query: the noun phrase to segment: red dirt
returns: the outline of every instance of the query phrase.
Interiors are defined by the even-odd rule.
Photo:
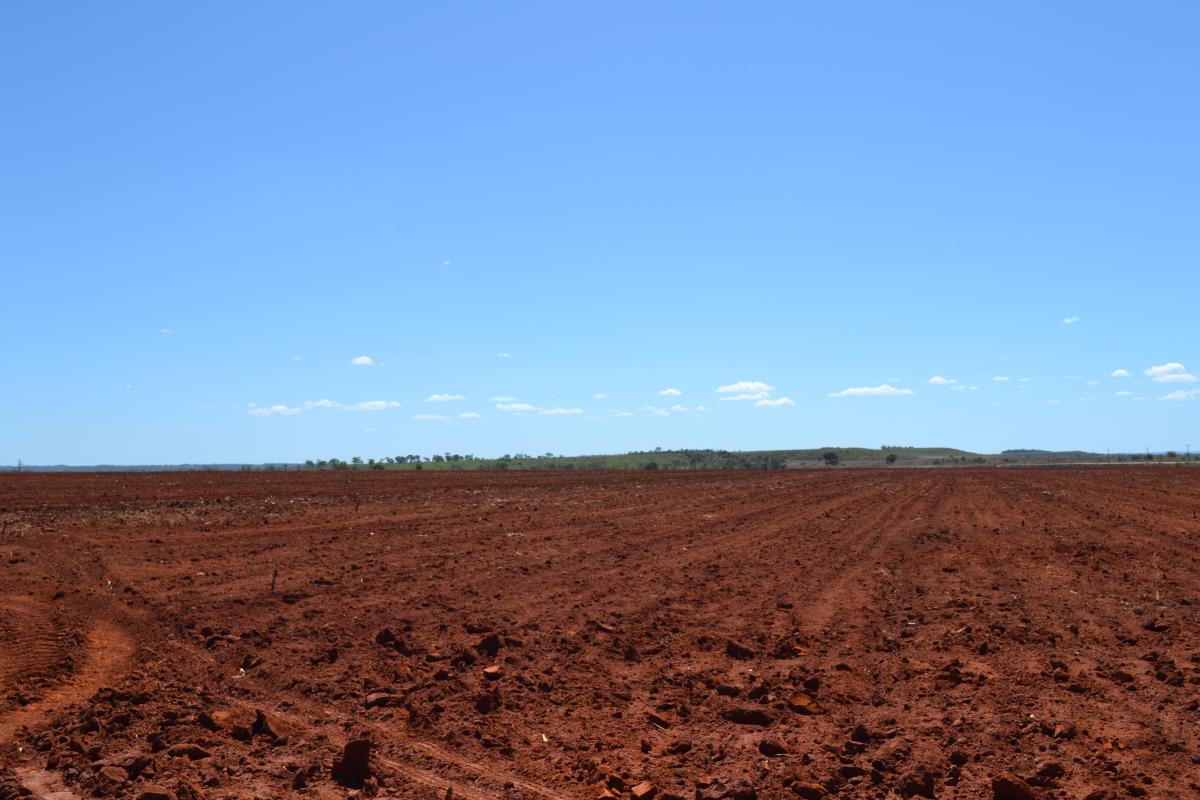
[[[1177,468],[538,474],[254,473],[6,475],[0,487],[0,800],[24,791],[47,797],[193,797],[364,796],[533,800],[592,798],[962,797],[1171,798],[1198,796],[1200,470]],[[356,738],[373,744],[365,772],[348,757],[334,782],[333,763]]]

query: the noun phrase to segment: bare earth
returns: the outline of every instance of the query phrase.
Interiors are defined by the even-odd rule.
[[[1200,572],[1200,470],[1181,468],[1049,468],[708,473],[253,473],[8,475],[0,477],[0,800],[18,797],[250,798],[364,796],[528,800],[644,798],[1179,798],[1200,796]]]

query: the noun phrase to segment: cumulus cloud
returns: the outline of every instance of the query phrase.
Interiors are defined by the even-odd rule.
[[[947,378],[939,375],[935,375],[928,380],[928,383],[935,385],[953,385],[958,383],[957,379]]]
[[[1146,369],[1144,374],[1156,382],[1164,383],[1185,382],[1197,382],[1196,376],[1189,374],[1183,364],[1175,362],[1164,364]]]
[[[722,397],[721,400],[726,401],[757,401],[769,398],[770,394],[768,391],[760,391],[758,392],[737,394],[732,396]]]
[[[447,416],[435,414],[413,414],[412,417],[414,420],[429,421],[444,421],[449,419]]]
[[[328,399],[324,399],[317,401],[309,401],[304,403],[304,408],[307,409],[321,408],[328,409],[340,408],[341,404]]]
[[[755,404],[756,407],[770,407],[772,408],[779,407],[791,406],[795,404],[788,396],[783,396],[775,399],[760,399]]]
[[[1160,399],[1173,401],[1184,400],[1200,397],[1200,389],[1195,390],[1176,390],[1165,395]]]
[[[719,393],[729,394],[736,393],[750,393],[769,392],[773,391],[773,387],[761,381],[740,381],[732,384],[718,387],[716,391]]]
[[[1068,325],[1074,324],[1083,321],[1081,317],[1076,315],[1072,315],[1062,320],[1062,323]]]
[[[477,419],[482,418],[480,414],[476,412],[464,412],[459,414],[459,418],[466,419]]]
[[[670,410],[677,413],[684,413],[688,411],[688,407],[678,404],[672,406]]]
[[[1123,390],[1119,390],[1114,392],[1114,396],[1122,397],[1131,396],[1133,392]]]
[[[253,416],[288,416],[301,414],[304,409],[291,407],[281,404],[277,404],[268,407],[256,408],[251,409],[248,413]]]
[[[435,393],[426,398],[426,402],[447,402],[460,401],[466,399],[461,394],[444,394]]]
[[[494,396],[489,398],[489,402],[498,403],[509,403],[514,402],[518,399],[516,397],[506,396]]]
[[[344,409],[350,411],[378,411],[402,407],[402,403],[397,401],[375,400],[373,401],[366,401],[354,404],[348,406],[344,406]]]
[[[1131,377],[1131,373],[1127,370],[1123,369],[1117,369],[1110,373],[1110,377],[1119,378],[1127,378]]]
[[[1011,380],[1011,378],[1007,376],[996,376],[991,380],[998,382],[1007,382]]]
[[[914,394],[913,390],[896,388],[887,384],[874,387],[851,387],[838,392],[829,394],[830,397],[873,396],[891,396],[910,395]]]
[[[553,407],[538,411],[538,415],[549,416],[556,416],[575,415],[584,413],[582,408],[574,408]]]
[[[374,359],[366,355],[362,355],[354,357],[350,361],[350,363],[357,366],[374,366],[376,363]]]
[[[496,408],[501,411],[512,412],[531,412],[537,410],[535,406],[526,403],[512,402],[510,403],[497,403]]]
[[[657,392],[657,395],[665,397],[677,397],[682,395],[681,391],[675,388],[667,388]]]

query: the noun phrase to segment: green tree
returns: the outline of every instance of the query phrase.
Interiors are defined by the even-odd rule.
[[[826,466],[837,466],[839,463],[839,454],[835,451],[826,451],[822,457]]]
[[[895,463],[897,459],[897,455],[894,453],[889,453],[885,460],[887,464],[891,465]]]

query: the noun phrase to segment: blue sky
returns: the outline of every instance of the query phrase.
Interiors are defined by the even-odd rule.
[[[1156,450],[1199,444],[1200,143],[1198,9],[1194,3],[619,3],[93,4],[11,3],[0,12],[0,142],[0,376],[0,463],[138,463],[288,460],[415,453],[606,452],[663,447],[755,448],[879,444]],[[863,386],[883,393],[833,396]]]

